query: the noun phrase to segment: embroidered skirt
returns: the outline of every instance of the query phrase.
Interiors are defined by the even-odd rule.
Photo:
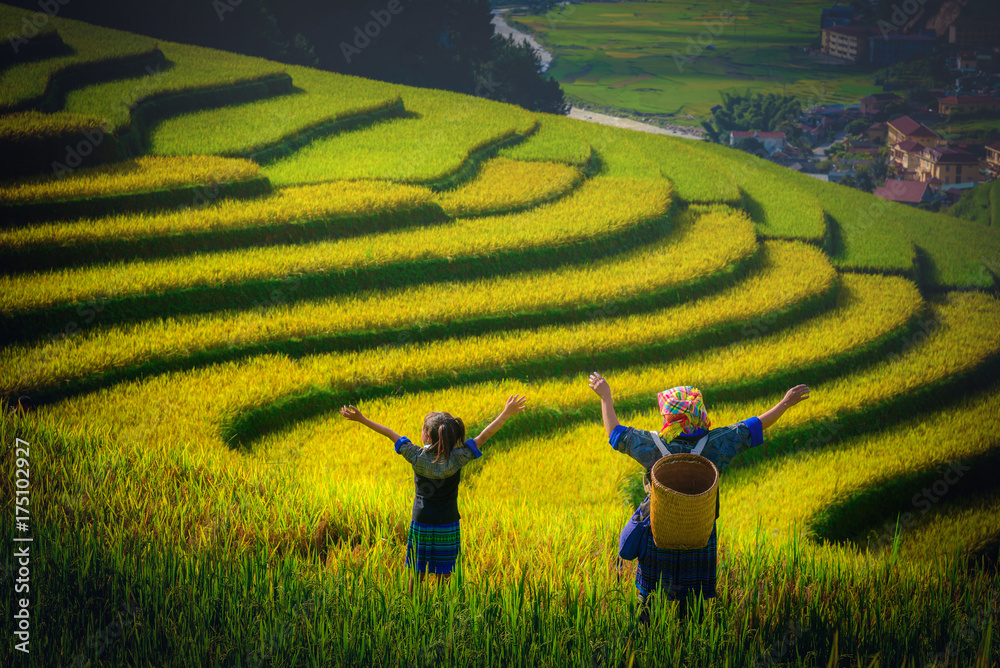
[[[659,586],[663,594],[669,600],[681,599],[690,594],[697,596],[700,592],[704,599],[716,597],[717,567],[717,537],[714,525],[708,544],[704,548],[688,550],[678,549],[660,549],[656,547],[650,531],[645,552],[637,564],[636,585],[639,595],[645,597]]]
[[[406,566],[420,571],[436,574],[451,574],[461,547],[460,521],[442,525],[429,525],[411,521],[408,536]]]

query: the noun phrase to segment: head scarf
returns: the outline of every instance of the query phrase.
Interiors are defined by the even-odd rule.
[[[711,429],[711,422],[703,401],[701,391],[691,386],[679,386],[660,392],[657,396],[661,413],[664,417],[664,425],[660,432],[668,442],[672,440],[681,434],[693,434],[702,428]]]

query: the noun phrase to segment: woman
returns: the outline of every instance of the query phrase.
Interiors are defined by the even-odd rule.
[[[743,450],[763,444],[763,431],[773,425],[787,409],[809,396],[809,388],[803,384],[789,389],[783,399],[765,413],[723,428],[711,429],[711,422],[699,390],[689,386],[680,386],[659,393],[658,398],[664,421],[660,439],[670,453],[689,453],[707,435],[700,455],[710,460],[721,471]],[[716,528],[714,524],[708,544],[703,548],[690,550],[657,548],[650,533],[644,554],[638,561],[636,577],[637,594],[641,608],[640,621],[648,624],[650,595],[658,589],[667,600],[678,600],[680,604],[679,616],[683,619],[687,613],[688,599],[716,597],[717,543]],[[653,432],[621,426],[615,413],[609,384],[599,373],[592,373],[588,385],[601,397],[603,422],[612,448],[637,460],[646,470],[644,481],[648,489],[650,469],[662,455]]]

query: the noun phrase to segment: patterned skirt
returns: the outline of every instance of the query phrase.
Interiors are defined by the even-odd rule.
[[[421,571],[440,575],[452,573],[461,548],[460,521],[443,525],[428,525],[411,521],[408,536],[407,547],[406,566]]]
[[[640,596],[645,597],[659,586],[664,596],[669,600],[676,600],[684,598],[689,594],[697,596],[700,592],[703,598],[711,598],[716,596],[717,569],[717,540],[716,529],[714,525],[708,544],[704,548],[687,550],[681,549],[658,549],[650,532],[643,557],[637,561],[636,586]]]

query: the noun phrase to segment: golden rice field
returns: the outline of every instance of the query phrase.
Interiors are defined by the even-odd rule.
[[[186,185],[194,185],[251,178],[259,175],[259,165],[250,161],[205,155],[183,159],[142,156],[135,159],[109,165],[82,168],[63,178],[49,174],[8,183],[0,188],[0,203],[17,203],[52,200],[96,198],[108,193],[118,194],[151,191]],[[65,236],[60,241],[69,241]]]
[[[117,158],[55,174],[6,158],[0,187],[0,314],[0,484],[7,543],[31,535],[30,665],[285,666],[371,665],[968,667],[998,666],[1000,510],[1000,304],[996,286],[1000,232],[818,182],[722,147],[598,126],[457,94],[376,82],[121,33],[55,17],[52,30],[74,51],[14,63],[2,71],[0,141],[59,153],[62,139],[105,122],[120,141]],[[657,603],[649,628],[637,624],[633,563],[617,560],[618,533],[641,496],[638,464],[610,448],[588,375],[597,369],[610,381],[622,424],[657,429],[656,392],[686,383],[702,388],[714,427],[762,414],[798,382],[810,385],[811,395],[767,431],[764,445],[734,457],[720,478],[718,596],[688,621]],[[403,563],[414,488],[412,472],[387,440],[343,419],[337,409],[347,404],[415,439],[429,410],[450,410],[476,435],[514,393],[527,395],[529,408],[509,421],[461,476],[462,556],[456,577],[426,582],[411,596]],[[88,81],[46,98],[49,82],[67,72],[86,71]],[[163,71],[122,73],[109,62],[163,58]],[[30,504],[21,509],[17,468],[30,465]],[[0,557],[0,587],[15,587],[9,551]],[[25,13],[0,4],[0,26],[17,25]],[[0,649],[3,666],[22,660],[14,639]],[[20,603],[5,594],[2,610],[12,620]],[[221,193],[218,182],[259,184]]]

